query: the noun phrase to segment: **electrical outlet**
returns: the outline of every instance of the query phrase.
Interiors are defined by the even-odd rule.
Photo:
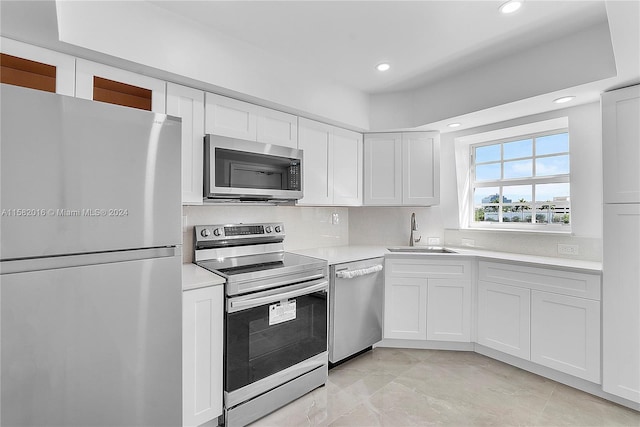
[[[331,223],[334,225],[339,225],[340,220],[339,215],[338,213],[332,213],[331,218]]]
[[[467,247],[474,247],[475,245],[475,240],[471,239],[463,238],[461,240],[461,245]]]
[[[188,224],[188,220],[186,215],[184,216],[182,216],[182,231],[185,232],[187,231]]]
[[[427,242],[429,246],[436,246],[440,245],[440,238],[438,237],[429,237]]]
[[[572,256],[578,255],[579,247],[578,245],[557,244],[557,248],[558,254],[563,255],[574,255]]]

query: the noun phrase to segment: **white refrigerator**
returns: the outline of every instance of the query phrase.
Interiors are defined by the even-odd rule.
[[[181,426],[181,285],[180,118],[2,84],[0,91],[1,136],[0,143],[0,304],[1,426]]]

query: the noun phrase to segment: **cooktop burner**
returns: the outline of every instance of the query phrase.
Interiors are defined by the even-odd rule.
[[[283,251],[284,225],[280,223],[263,223],[261,224],[244,224],[206,225],[194,227],[194,262],[204,268],[226,278],[226,295],[235,295],[284,285],[297,281],[312,280],[327,275],[327,261]]]

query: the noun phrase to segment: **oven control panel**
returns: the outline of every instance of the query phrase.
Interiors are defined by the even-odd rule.
[[[196,244],[200,242],[232,242],[240,240],[247,240],[258,241],[262,239],[267,240],[272,240],[276,239],[283,240],[285,235],[284,223],[258,223],[244,224],[201,225],[194,227],[194,231]]]

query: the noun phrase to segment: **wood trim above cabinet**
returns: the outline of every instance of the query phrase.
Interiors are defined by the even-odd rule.
[[[119,105],[151,111],[152,109],[152,91],[148,89],[111,80],[96,76],[92,77],[94,82],[93,97],[94,100]]]
[[[51,65],[6,54],[0,52],[0,82],[13,85],[55,93],[56,91],[56,67]]]

